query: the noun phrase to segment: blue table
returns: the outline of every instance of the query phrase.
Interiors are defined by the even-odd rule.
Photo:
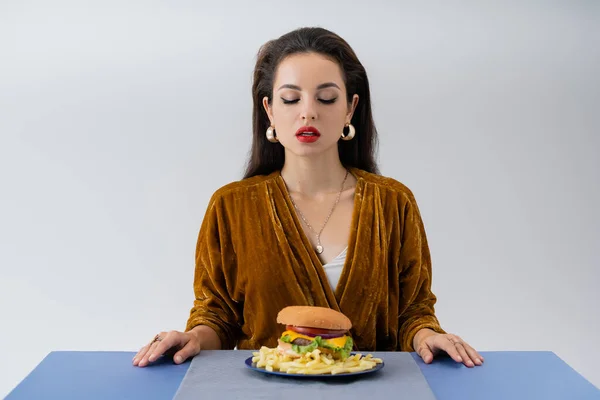
[[[169,360],[160,360],[152,366],[144,368],[133,367],[131,361],[135,353],[129,352],[52,352],[9,394],[6,400],[58,399],[63,400],[78,399],[148,399],[165,400],[173,398],[191,363],[176,365]],[[486,362],[483,366],[469,369],[446,358],[436,359],[433,364],[425,365],[417,355],[413,356],[437,399],[441,400],[466,399],[546,399],[581,399],[600,400],[600,390],[587,381],[552,352],[482,352]],[[252,354],[248,351],[239,351],[239,363],[230,367],[244,369],[243,360]]]

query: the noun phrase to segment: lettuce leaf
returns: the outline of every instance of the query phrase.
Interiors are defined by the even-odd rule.
[[[352,338],[348,336],[343,348],[334,345],[317,335],[310,344],[304,346],[292,344],[292,348],[295,352],[299,354],[303,354],[314,351],[318,347],[326,348],[335,352],[339,353],[341,358],[344,359],[348,358],[353,349],[353,342]],[[290,335],[285,335],[280,339],[287,344],[292,342]]]
[[[342,359],[344,360],[349,357],[353,349],[353,339],[350,337],[348,337],[346,342],[344,348],[340,350],[340,354]]]
[[[351,337],[347,336],[347,338],[345,344],[343,348],[341,347],[336,346],[328,342],[323,341],[320,346],[321,347],[326,348],[339,353],[342,359],[344,359],[348,358],[350,354],[353,349],[353,341]]]
[[[280,338],[280,340],[286,343],[291,343],[291,341],[292,341],[290,336],[288,335],[284,335],[284,336]]]
[[[314,351],[316,348],[320,346],[320,339],[321,339],[318,335],[309,345],[303,346],[292,344],[292,348],[296,353],[301,354]]]

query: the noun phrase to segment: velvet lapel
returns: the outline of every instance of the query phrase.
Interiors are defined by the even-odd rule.
[[[293,267],[300,269],[299,274],[305,274],[307,283],[311,288],[303,288],[304,291],[310,291],[311,296],[314,301],[312,305],[328,307],[340,311],[339,306],[334,293],[330,286],[321,262],[311,244],[302,227],[301,222],[295,210],[285,183],[278,170],[274,179],[275,184],[273,198],[278,200],[273,204],[274,210],[282,224],[282,227],[288,239],[288,245],[293,248],[292,250],[297,256],[299,264]]]
[[[386,217],[383,205],[385,201],[378,185],[368,183],[362,177],[362,171],[357,169],[349,169],[357,178],[357,184],[352,228],[346,262],[336,292],[336,297],[341,310],[354,322],[353,330],[356,337],[368,332],[374,332],[377,312],[374,308],[383,294],[387,293],[388,283],[388,266],[387,257],[388,239],[385,235],[386,229],[386,219],[392,220],[391,216]],[[360,251],[356,251],[356,247],[360,242]]]
[[[276,188],[279,196],[274,196],[283,201],[272,204],[281,222],[284,230],[289,239],[290,247],[299,242],[298,248],[294,249],[300,257],[300,263],[299,268],[303,269],[308,281],[312,283],[315,298],[323,298],[329,307],[345,313],[351,312],[341,307],[341,301],[346,299],[346,308],[353,303],[357,305],[356,298],[352,299],[353,293],[346,291],[349,279],[355,281],[351,287],[359,286],[364,278],[361,271],[353,273],[355,259],[363,260],[355,255],[355,246],[360,234],[368,236],[370,230],[360,230],[358,225],[364,222],[373,223],[372,216],[368,216],[370,208],[363,204],[365,183],[358,169],[349,168],[350,173],[357,179],[351,225],[346,258],[339,281],[334,291],[331,287],[322,264],[311,244],[302,227],[301,222],[295,210],[285,183],[279,171],[274,173]],[[372,238],[367,238],[366,244],[370,242]],[[374,241],[377,243],[378,235]]]

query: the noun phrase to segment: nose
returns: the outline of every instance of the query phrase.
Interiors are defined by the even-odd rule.
[[[305,101],[305,106],[302,112],[301,116],[303,121],[315,120],[317,117],[317,113],[314,106],[311,101]]]

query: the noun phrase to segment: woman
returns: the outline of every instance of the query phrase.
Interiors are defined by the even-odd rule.
[[[336,34],[320,28],[302,28],[267,43],[259,51],[253,81],[253,144],[245,179],[223,187],[212,196],[198,237],[194,286],[196,297],[185,332],[160,333],[134,357],[133,364],[142,368],[164,354],[173,355],[175,363],[180,363],[206,349],[256,349],[262,346],[275,347],[283,327],[275,323],[278,310],[290,305],[311,305],[329,307],[344,313],[353,322],[352,335],[357,348],[362,351],[416,351],[427,364],[440,352],[446,352],[456,361],[470,367],[482,364],[482,356],[457,336],[444,333],[434,313],[435,296],[431,291],[431,263],[425,232],[416,202],[410,190],[397,181],[379,175],[374,156],[376,132],[372,117],[368,79],[365,70],[348,44]]]

